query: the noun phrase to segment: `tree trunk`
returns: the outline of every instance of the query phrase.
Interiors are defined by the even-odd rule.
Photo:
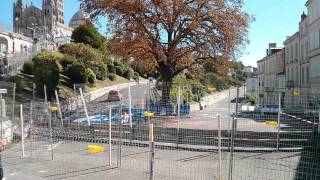
[[[162,103],[166,104],[167,103],[170,101],[170,91],[172,87],[173,80],[173,76],[168,73],[164,73],[166,74],[161,74],[163,80],[162,85]]]

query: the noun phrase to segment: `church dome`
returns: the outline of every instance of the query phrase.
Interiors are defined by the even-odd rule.
[[[86,24],[86,23],[88,19],[80,9],[79,11],[74,14],[71,19],[69,25],[70,27],[75,28],[79,26],[80,25]]]

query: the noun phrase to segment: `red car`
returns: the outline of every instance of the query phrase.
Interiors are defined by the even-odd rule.
[[[120,90],[110,90],[108,96],[107,101],[121,101],[122,99],[122,93],[121,95]]]

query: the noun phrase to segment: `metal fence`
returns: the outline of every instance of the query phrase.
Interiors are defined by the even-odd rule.
[[[243,180],[264,179],[287,180],[316,180],[320,178],[319,144],[319,108],[310,109],[303,105],[311,105],[310,100],[314,99],[319,91],[313,90],[314,94],[291,93],[302,104],[301,109],[281,92],[273,92],[277,95],[274,101],[262,106],[258,103],[254,109],[249,108],[250,104],[244,97],[243,88],[232,88],[228,90],[211,94],[201,93],[198,85],[178,84],[164,85],[152,83],[141,85],[130,85],[119,90],[123,93],[122,101],[114,102],[108,102],[105,95],[92,102],[80,101],[75,109],[60,105],[66,102],[34,102],[22,105],[21,115],[17,122],[20,130],[20,137],[2,153],[6,173],[19,171],[33,176],[45,179],[99,179],[103,178],[118,179],[163,179],[205,180],[214,179]],[[265,101],[258,98],[257,102]]]

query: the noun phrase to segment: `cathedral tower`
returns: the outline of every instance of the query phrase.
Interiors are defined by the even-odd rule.
[[[14,29],[13,27],[14,32],[21,34],[24,34],[24,27],[23,29],[24,23],[24,18],[25,4],[24,0],[17,0],[17,2],[13,4],[13,21]]]

